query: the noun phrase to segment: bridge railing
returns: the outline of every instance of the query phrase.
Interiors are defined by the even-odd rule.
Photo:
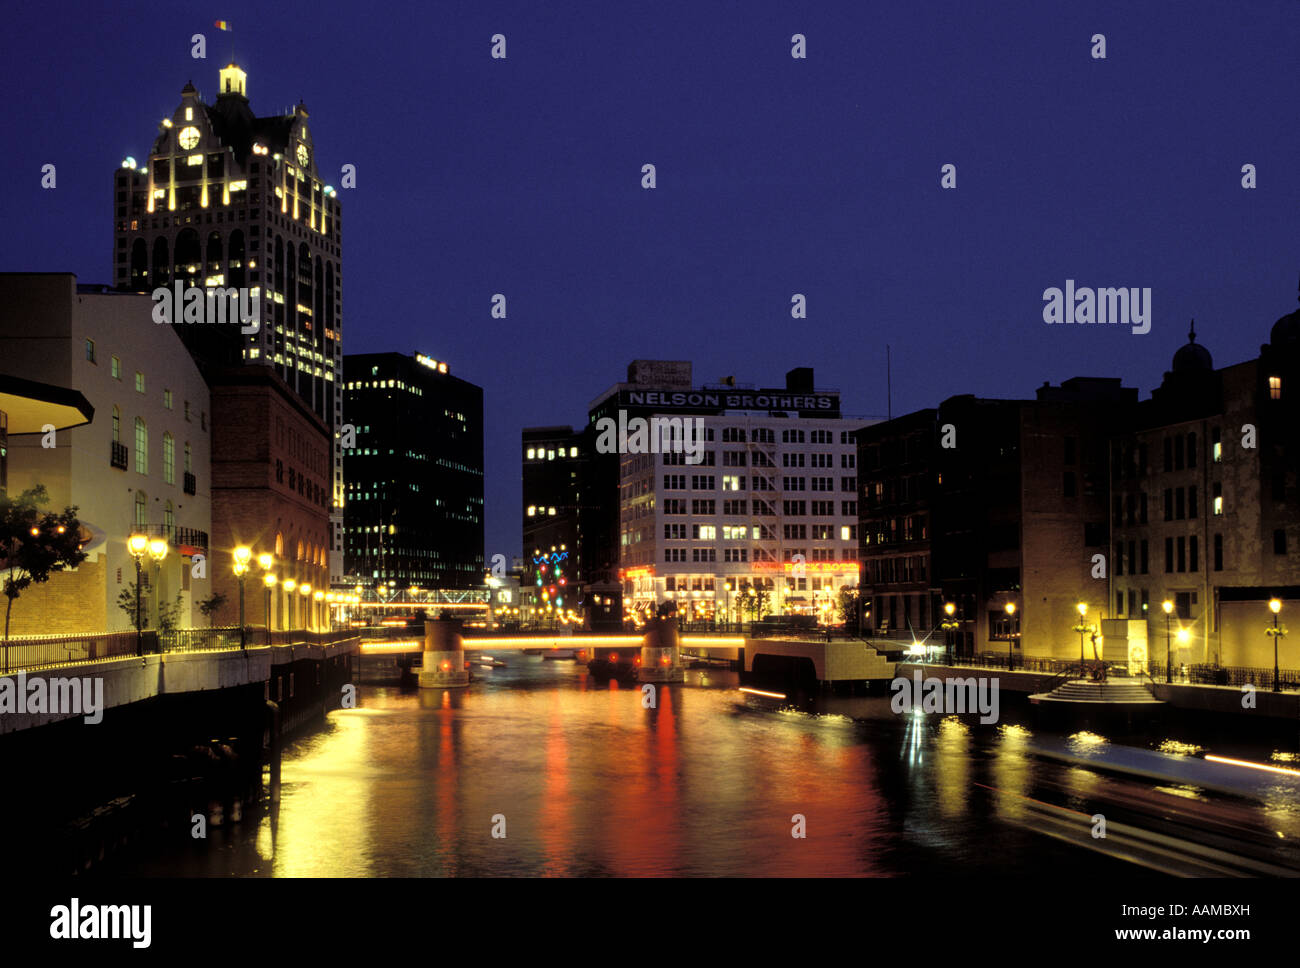
[[[6,646],[0,642],[0,672],[8,673],[136,655],[141,648],[147,653],[176,653],[238,649],[242,645],[239,627],[178,629],[164,631],[146,630],[138,640],[136,630],[114,632],[12,637]],[[359,637],[355,629],[327,631],[289,630],[271,630],[269,645],[326,645]],[[251,647],[268,645],[268,636],[265,628],[246,628],[245,641]]]
[[[3,657],[0,662],[5,672],[68,664],[135,654],[137,650],[137,633],[132,630],[128,632],[121,632],[12,637],[3,647]]]

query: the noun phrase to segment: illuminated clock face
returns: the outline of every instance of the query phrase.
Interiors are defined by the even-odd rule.
[[[185,150],[191,150],[197,145],[200,139],[200,134],[197,128],[193,126],[187,126],[179,132],[178,139],[180,146]]]
[[[300,143],[297,147],[297,158],[301,166],[307,166],[309,159],[309,150],[305,144]]]

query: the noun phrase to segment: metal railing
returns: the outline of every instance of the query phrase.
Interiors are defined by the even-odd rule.
[[[116,441],[112,441],[110,451],[110,465],[113,467],[126,470],[128,465],[128,451],[126,445]]]
[[[1187,667],[1187,676],[1185,681],[1196,684],[1239,686],[1250,684],[1261,690],[1272,690],[1274,686],[1274,670],[1270,667],[1219,666],[1206,664],[1195,664]],[[1282,668],[1280,672],[1278,684],[1283,691],[1300,689],[1300,670]]]
[[[109,633],[11,637],[7,644],[0,644],[3,654],[0,664],[5,672],[82,662],[137,654],[137,633],[132,631]]]
[[[140,646],[147,653],[176,653],[206,651],[239,650],[241,640],[239,627],[175,629],[164,631],[145,630],[138,640],[136,630],[101,633],[12,637],[7,644],[0,642],[0,672],[6,673],[138,655]],[[271,645],[326,645],[359,637],[356,629],[334,631],[272,630]],[[252,627],[245,630],[248,647],[267,646],[267,634],[264,628]]]

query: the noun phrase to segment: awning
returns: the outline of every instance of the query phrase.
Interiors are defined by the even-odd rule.
[[[41,433],[47,425],[52,425],[58,431],[90,423],[94,414],[94,409],[79,391],[0,374],[0,410],[7,415],[8,433],[12,435]]]

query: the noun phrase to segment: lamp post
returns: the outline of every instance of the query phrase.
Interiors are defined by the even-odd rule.
[[[136,595],[136,606],[137,656],[143,656],[142,639],[142,576],[141,572],[142,560],[148,549],[149,539],[145,534],[135,533],[128,537],[128,549],[135,561],[136,575],[135,591]]]
[[[941,624],[946,633],[947,657],[947,664],[952,666],[954,659],[955,630],[959,627],[959,623],[954,619],[956,608],[955,603],[947,602],[944,606],[944,611],[946,618]]]
[[[303,599],[303,616],[304,630],[310,630],[311,626],[309,611],[309,605],[312,588],[309,583],[304,582],[298,585],[299,592]]]
[[[318,590],[313,593],[313,598],[314,606],[313,611],[314,619],[319,629],[321,622],[321,604],[325,596],[324,592]]]
[[[1166,617],[1166,640],[1167,666],[1166,683],[1172,683],[1172,658],[1170,632],[1170,628],[1171,614],[1175,604],[1170,600],[1167,599],[1162,602],[1162,608]]]
[[[162,538],[150,538],[148,548],[149,555],[155,566],[155,573],[153,586],[154,592],[152,596],[154,604],[154,623],[156,627],[161,627],[161,597],[157,590],[160,585],[161,564],[168,554],[168,545],[166,540]]]
[[[724,583],[724,614],[723,631],[729,631],[729,617],[730,613],[729,598],[732,585],[729,580]]]
[[[272,602],[271,600],[272,592],[278,581],[277,577],[274,573],[268,572],[263,576],[263,581],[265,592],[266,622],[266,642],[268,646],[271,644],[271,628]]]
[[[1080,618],[1079,623],[1075,626],[1073,630],[1078,632],[1080,637],[1080,657],[1081,675],[1086,675],[1086,663],[1084,643],[1084,635],[1091,631],[1091,627],[1085,621],[1088,608],[1087,604],[1083,602],[1079,602],[1076,606]]]
[[[245,546],[239,546],[233,550],[234,572],[239,581],[239,612],[241,649],[246,649],[245,589],[245,578],[252,555],[251,549]]]
[[[1273,626],[1265,631],[1273,639],[1274,655],[1274,665],[1273,692],[1280,692],[1280,674],[1278,648],[1278,639],[1286,635],[1286,630],[1278,625],[1278,615],[1282,606],[1281,600],[1277,598],[1271,598],[1268,605],[1273,614]]]
[[[1014,656],[1013,652],[1014,642],[1014,633],[1011,628],[1011,621],[1016,611],[1016,604],[1010,601],[1005,604],[1004,609],[1008,617],[1008,671],[1012,670],[1014,665]]]
[[[288,614],[286,618],[286,629],[292,629],[295,618],[294,602],[295,600],[293,594],[297,586],[296,580],[287,577],[282,583],[282,587],[286,593],[286,606],[288,610]]]

